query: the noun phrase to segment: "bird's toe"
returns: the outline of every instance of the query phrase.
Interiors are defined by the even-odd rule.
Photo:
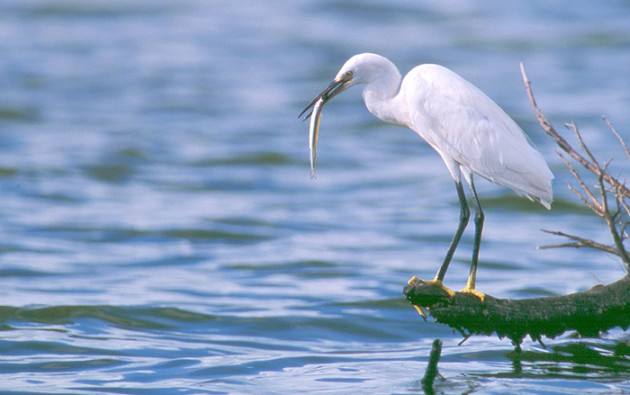
[[[443,291],[449,296],[447,297],[451,297],[455,296],[455,291],[445,286],[442,281],[437,279],[434,279],[424,282],[428,285],[434,286],[439,288]]]
[[[471,295],[476,297],[482,302],[484,302],[486,297],[485,293],[473,288],[466,287],[459,292]]]

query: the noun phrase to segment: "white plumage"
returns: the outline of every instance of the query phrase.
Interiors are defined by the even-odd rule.
[[[438,152],[446,164],[454,179],[458,181],[458,174],[460,170],[469,183],[471,171],[497,184],[511,188],[517,193],[537,200],[549,209],[553,199],[551,183],[553,176],[541,154],[530,145],[522,129],[493,101],[476,87],[449,69],[438,65],[428,64],[416,67],[408,73],[402,83],[399,94],[403,96],[409,108],[408,126],[418,134]]]
[[[364,53],[352,57],[343,65],[332,83],[308,105],[301,115],[314,108],[314,118],[311,123],[311,168],[314,172],[315,152],[319,127],[319,117],[324,104],[339,93],[354,85],[363,85],[363,99],[369,111],[383,121],[410,128],[426,141],[441,157],[455,181],[461,208],[459,225],[442,265],[433,281],[441,285],[451,259],[469,219],[470,213],[461,182],[462,175],[472,190],[476,205],[474,246],[471,268],[465,291],[483,297],[475,288],[476,272],[484,216],[475,188],[473,178],[476,174],[492,182],[512,189],[518,194],[539,202],[549,210],[553,199],[552,184],[553,176],[541,154],[532,147],[522,129],[491,99],[475,86],[447,68],[433,64],[426,64],[415,67],[403,78],[393,63],[380,55]]]

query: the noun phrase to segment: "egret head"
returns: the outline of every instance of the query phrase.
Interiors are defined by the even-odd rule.
[[[354,85],[378,83],[380,81],[386,81],[393,80],[396,87],[400,79],[400,75],[396,67],[387,59],[379,55],[368,53],[363,53],[352,57],[344,63],[334,79],[329,85],[308,104],[298,117],[304,116],[304,120],[311,118],[309,138],[309,143],[311,155],[311,173],[314,177],[315,171],[316,153],[321,113],[324,105],[334,97],[345,90]]]
[[[395,65],[389,60],[381,55],[370,53],[363,53],[354,56],[347,60],[341,68],[336,77],[338,79],[349,72],[352,76],[352,80],[348,85],[367,84],[376,81],[380,78],[386,77],[391,70],[397,70]]]
[[[366,84],[374,81],[381,76],[387,75],[383,71],[388,71],[392,69],[397,70],[391,61],[384,57],[373,53],[364,53],[355,55],[348,59],[340,69],[332,82],[319,94],[313,99],[299,115],[300,119],[305,114],[304,120],[309,118],[312,110],[318,100],[322,100],[324,104],[337,95],[354,85],[361,84]]]

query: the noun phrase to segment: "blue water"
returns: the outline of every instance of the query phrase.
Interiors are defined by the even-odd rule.
[[[506,2],[248,1],[0,0],[0,387],[2,393],[129,394],[274,393],[305,392],[418,393],[433,339],[444,341],[438,393],[605,393],[630,391],[629,334],[612,329],[600,339],[576,339],[568,334],[540,345],[526,340],[518,356],[508,340],[477,336],[458,346],[462,336],[435,322],[423,322],[400,295],[409,276],[432,277],[443,256],[458,219],[457,197],[447,172],[437,155],[411,132],[382,124],[364,110],[358,90],[342,95],[326,108],[320,139],[318,180],[309,179],[307,125],[297,120],[298,111],[334,76],[339,66],[352,54],[370,50],[390,57],[405,72],[418,63],[438,62],[460,73],[494,98],[523,126],[555,171],[556,204],[550,212],[486,182],[477,183],[487,215],[477,284],[484,292],[509,299],[568,293],[615,280],[624,274],[621,264],[612,257],[584,250],[537,250],[537,246],[556,241],[539,229],[565,229],[606,242],[606,230],[598,220],[582,209],[566,186],[569,179],[550,142],[537,127],[523,89],[517,63],[525,61],[540,104],[560,129],[564,121],[577,121],[597,155],[616,158],[617,174],[624,176],[623,155],[599,118],[605,113],[627,137],[630,129],[630,2]],[[445,280],[456,289],[464,284],[473,239],[469,228]]]

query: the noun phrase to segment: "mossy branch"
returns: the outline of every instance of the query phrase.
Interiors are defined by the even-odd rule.
[[[451,297],[441,288],[414,277],[404,289],[404,294],[412,304],[429,310],[437,322],[443,323],[457,330],[466,337],[477,334],[489,335],[495,332],[500,338],[507,337],[518,347],[525,337],[529,336],[534,340],[541,342],[541,336],[553,338],[567,331],[572,330],[583,336],[597,336],[602,332],[615,327],[626,329],[630,326],[630,275],[608,285],[598,285],[587,291],[560,296],[536,298],[520,300],[501,299],[486,295],[484,301],[469,294],[457,292]]]

